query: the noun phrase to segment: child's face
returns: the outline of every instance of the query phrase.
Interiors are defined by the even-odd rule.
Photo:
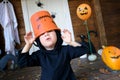
[[[41,43],[45,48],[46,50],[50,50],[54,49],[55,45],[57,41],[57,36],[55,31],[53,29],[52,31],[46,32],[39,37]]]

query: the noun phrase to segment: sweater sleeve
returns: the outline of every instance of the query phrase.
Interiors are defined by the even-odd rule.
[[[88,44],[87,46],[85,43],[80,43],[83,45],[81,46],[74,47],[72,46],[68,46],[68,50],[69,52],[68,53],[70,54],[68,54],[71,60],[72,59],[73,59],[81,56],[89,52]]]
[[[18,53],[18,64],[20,68],[25,67],[38,66],[40,66],[40,60],[38,54],[38,52],[34,52],[30,55],[29,56],[29,52],[23,53],[20,52],[22,51],[21,49]]]

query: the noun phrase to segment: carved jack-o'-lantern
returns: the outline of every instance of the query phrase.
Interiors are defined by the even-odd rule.
[[[109,47],[104,47],[103,49],[102,56],[101,54],[103,62],[110,68],[113,70],[120,70],[120,49],[117,48],[113,46],[107,46]]]
[[[83,20],[87,20],[91,15],[91,8],[88,4],[84,3],[82,4],[80,4],[77,8],[76,12],[78,17]]]

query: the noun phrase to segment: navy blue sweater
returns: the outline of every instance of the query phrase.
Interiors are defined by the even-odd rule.
[[[60,32],[56,32],[57,36],[57,40],[54,50],[45,50],[45,49],[41,44],[39,41],[39,39],[36,39],[36,41],[40,50],[37,51],[32,53],[32,55],[29,55],[29,52],[21,54],[21,50],[19,53],[18,59],[18,63],[20,67],[33,66],[41,66],[41,80],[76,80],[75,76],[71,67],[70,62],[71,60],[80,56],[84,54],[88,53],[89,49],[88,51],[88,45],[87,47],[85,43],[82,43],[82,46],[77,47],[73,47],[68,45],[64,46],[62,44],[63,41],[62,41]]]
[[[19,64],[21,67],[30,66],[41,66],[42,71],[41,76],[41,80],[76,80],[70,64],[70,62],[71,60],[80,56],[88,52],[88,50],[84,45],[80,47],[64,46],[59,50],[56,51],[52,50],[54,51],[50,51],[46,53],[41,53],[41,51],[39,50],[33,53],[31,54],[33,55],[29,55],[29,53],[21,54],[19,55],[18,60]]]

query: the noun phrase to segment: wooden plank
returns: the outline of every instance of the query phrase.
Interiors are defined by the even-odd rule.
[[[107,45],[106,33],[105,32],[103,20],[101,10],[101,8],[99,0],[92,0],[92,1],[94,5],[94,9],[96,20],[96,24],[98,28],[100,37],[101,47],[103,45]]]

